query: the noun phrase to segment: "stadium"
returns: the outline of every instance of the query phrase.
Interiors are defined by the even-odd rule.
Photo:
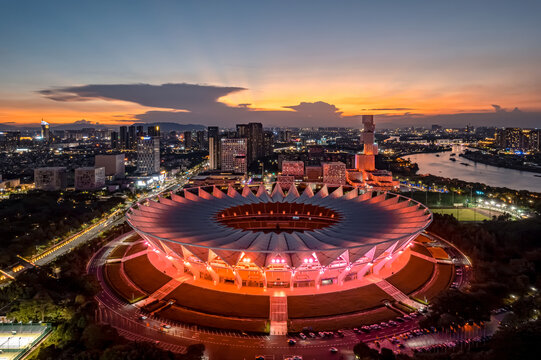
[[[453,263],[441,244],[422,233],[432,220],[432,214],[424,205],[403,196],[386,192],[365,192],[353,187],[300,183],[285,189],[277,184],[235,187],[201,187],[185,189],[154,199],[148,199],[133,206],[127,214],[128,222],[138,235],[113,250],[105,267],[106,280],[120,296],[149,313],[173,321],[207,327],[280,334],[303,329],[329,330],[386,320],[419,309],[431,298],[450,285],[453,279]]]

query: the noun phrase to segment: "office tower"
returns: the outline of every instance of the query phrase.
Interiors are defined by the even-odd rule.
[[[249,125],[247,124],[238,124],[237,123],[236,128],[237,137],[242,138],[248,138],[249,136]]]
[[[205,136],[205,132],[203,131],[197,131],[196,133],[196,137],[197,145],[199,150],[202,150],[206,148]]]
[[[184,141],[185,149],[191,149],[193,145],[192,142],[192,132],[190,131],[185,131],[184,134]]]
[[[291,131],[289,130],[281,130],[283,131],[279,131],[279,141],[282,142],[291,142]]]
[[[221,158],[220,151],[220,145],[221,145],[220,141],[219,128],[216,126],[208,126],[208,137],[209,159],[209,166],[211,170],[221,169],[220,162]]]
[[[322,164],[323,172],[323,183],[331,185],[345,185],[346,181],[346,165],[341,162],[330,162]]]
[[[274,133],[271,131],[264,131],[264,140],[263,138],[264,145],[263,156],[269,156],[273,154],[274,142]]]
[[[144,126],[143,125],[139,125],[137,126],[136,127],[136,135],[138,138],[144,136],[145,136],[144,130]]]
[[[108,154],[104,155],[95,155],[95,162],[94,167],[105,167],[105,176],[112,176],[116,178],[123,178],[125,175],[125,165],[124,161],[125,155],[123,154]]]
[[[132,125],[128,127],[128,148],[134,150],[138,149],[137,148],[137,142],[136,127],[133,125]]]
[[[148,126],[147,131],[148,136],[153,137],[160,137],[160,130],[159,126],[155,125],[157,126]]]
[[[58,191],[66,189],[67,185],[67,173],[65,167],[46,167],[42,168],[38,168],[34,169],[34,178],[35,188],[38,189],[48,191]]]
[[[105,184],[105,167],[83,167],[75,169],[75,190],[94,190],[102,188]]]
[[[247,173],[247,160],[246,156],[247,150],[247,138],[237,138],[231,139],[225,138],[221,140],[221,171],[229,171],[237,173]]]
[[[112,131],[110,136],[111,148],[114,149],[118,149],[120,148],[119,137],[119,133],[115,131]]]
[[[128,143],[128,135],[127,126],[120,126],[119,132],[120,130],[119,138],[120,148],[123,149],[127,149],[129,148]]]
[[[50,128],[49,123],[45,122],[42,118],[41,123],[41,136],[43,140],[45,143],[49,143],[51,141]]]
[[[237,132],[237,137],[247,139],[247,160],[248,164],[250,164],[262,157],[264,153],[264,146],[263,127],[261,123],[251,123],[247,124],[236,124]]]
[[[140,137],[137,142],[137,172],[141,174],[151,175],[159,172],[160,168],[160,141],[159,137],[153,137],[147,136],[145,137]]]
[[[300,179],[302,180],[304,176],[304,162],[302,161],[282,161],[282,175],[287,176],[287,175],[295,177],[295,179]]]

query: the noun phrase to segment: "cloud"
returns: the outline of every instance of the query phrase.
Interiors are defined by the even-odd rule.
[[[260,122],[267,127],[278,126],[301,127],[323,127],[336,126],[361,128],[360,115],[345,116],[337,106],[323,101],[304,102],[294,105],[285,105],[282,110],[266,110],[249,108],[251,104],[244,103],[233,106],[220,102],[220,98],[246,89],[242,87],[230,87],[181,83],[173,84],[169,83],[160,85],[140,84],[85,85],[41,90],[40,94],[49,99],[60,102],[85,101],[100,99],[107,101],[126,101],[153,108],[143,113],[111,116],[115,122],[129,122],[136,121],[148,123],[159,122],[174,122],[188,124],[215,125],[223,127],[234,127],[237,123]],[[365,109],[362,111],[404,111],[403,115],[395,114],[382,114],[377,116],[378,127],[422,126],[433,124],[448,126],[464,126],[465,124],[499,126],[539,127],[540,113],[522,112],[517,108],[509,112],[499,105],[492,104],[493,111],[483,111],[475,113],[461,112],[452,114],[428,115],[411,111],[405,107]]]
[[[121,122],[128,122],[134,120],[151,123],[156,122],[175,122],[211,125],[216,124],[226,127],[233,127],[236,123],[249,122],[261,122],[266,126],[289,126],[293,127],[316,126],[348,126],[359,127],[360,123],[356,117],[343,116],[341,111],[334,105],[320,101],[314,102],[302,102],[296,105],[284,106],[284,109],[290,109],[295,111],[279,110],[269,110],[251,109],[250,104],[246,103],[230,106],[219,101],[221,97],[247,89],[240,87],[226,87],[206,85],[181,83],[157,85],[144,84],[90,85],[56,88],[38,91],[42,96],[55,101],[86,101],[100,99],[108,101],[123,100],[154,108],[146,112],[133,115],[133,119],[126,121],[127,116],[114,121]]]
[[[53,89],[42,90],[38,92],[51,100],[60,101],[86,101],[95,99],[127,101],[150,107],[195,111],[208,107],[224,107],[226,105],[217,101],[219,98],[245,89],[241,87],[226,87],[181,83],[176,84],[164,84],[160,85],[140,84],[91,85],[68,87]]]
[[[407,111],[414,110],[416,109],[404,107],[397,107],[395,108],[380,108],[362,109],[365,111]]]
[[[500,106],[501,105],[492,104],[491,106],[494,108],[495,112],[504,112],[507,111]]]

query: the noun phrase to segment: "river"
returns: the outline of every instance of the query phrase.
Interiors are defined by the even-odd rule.
[[[418,174],[429,174],[449,178],[456,178],[465,181],[482,183],[496,187],[504,187],[517,190],[526,190],[534,192],[541,192],[541,177],[535,177],[535,173],[492,166],[474,162],[458,156],[467,147],[463,146],[454,146],[452,152],[414,154],[403,156],[408,159],[418,164],[419,168]],[[451,153],[455,153],[457,161],[450,161]],[[471,165],[469,166],[461,165],[462,162]]]

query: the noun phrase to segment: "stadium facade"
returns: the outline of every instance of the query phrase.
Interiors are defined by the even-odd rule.
[[[411,243],[432,222],[432,214],[425,206],[409,198],[387,192],[368,192],[349,186],[330,187],[326,185],[302,183],[291,186],[286,193],[278,184],[224,188],[204,187],[186,189],[137,204],[130,209],[127,215],[129,224],[141,235],[160,259],[154,266],[173,267],[180,273],[190,273],[196,279],[207,279],[217,284],[235,284],[238,288],[247,287],[264,291],[268,288],[303,288],[304,292],[310,287],[319,288],[325,285],[342,285],[346,282],[379,273],[382,268],[389,268]]]

